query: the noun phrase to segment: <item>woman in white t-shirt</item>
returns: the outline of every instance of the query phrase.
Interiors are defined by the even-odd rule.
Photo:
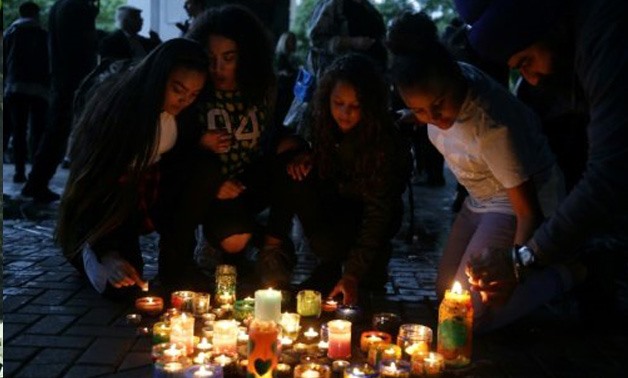
[[[426,123],[430,140],[443,155],[450,169],[469,194],[453,225],[439,265],[437,284],[437,293],[441,298],[455,280],[469,288],[465,271],[471,253],[477,251],[503,251],[526,242],[543,219],[551,214],[564,193],[562,175],[555,162],[536,115],[503,87],[477,68],[454,60],[438,40],[434,23],[423,13],[405,13],[394,21],[389,32],[389,44],[394,55],[392,76],[399,93],[408,108],[421,123]],[[490,308],[480,302],[479,293],[473,293],[476,330],[488,330],[504,325],[530,311],[570,285],[570,272],[562,267],[547,269],[517,288],[520,294],[512,297],[510,301]]]
[[[204,85],[207,77],[208,57],[199,43],[183,39],[173,39],[160,45],[131,71],[102,85],[87,104],[77,123],[69,177],[62,199],[56,237],[67,259],[80,271],[85,273],[96,290],[107,296],[118,297],[143,284],[143,261],[139,245],[139,235],[160,229],[155,210],[158,200],[164,203],[165,176],[167,176],[171,190],[179,183],[164,172],[165,153],[173,149],[184,130],[178,130],[175,117],[193,102]],[[186,263],[176,256],[160,256],[159,274],[185,274],[177,268]],[[162,263],[163,259],[180,264]]]

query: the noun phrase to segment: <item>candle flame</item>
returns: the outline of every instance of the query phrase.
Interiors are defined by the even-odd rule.
[[[462,294],[462,288],[461,284],[457,281],[455,281],[452,287],[452,288],[451,292],[455,294]]]

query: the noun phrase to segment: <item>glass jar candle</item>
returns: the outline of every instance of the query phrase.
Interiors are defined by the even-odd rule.
[[[328,339],[328,357],[332,359],[346,359],[351,357],[351,322],[344,320],[332,320],[327,323],[329,336]]]
[[[168,342],[170,339],[170,327],[168,323],[162,322],[157,322],[153,325],[152,332],[152,345]]]
[[[300,315],[297,313],[281,313],[281,319],[280,324],[282,328],[282,336],[290,338],[294,341],[298,338],[300,329]]]
[[[194,324],[195,318],[190,314],[185,312],[180,315],[172,317],[170,320],[170,342],[181,343],[187,346],[187,350],[186,355],[192,353],[194,349]]]
[[[395,344],[387,343],[378,343],[371,346],[368,353],[368,363],[373,366],[377,367],[382,360],[391,359],[400,359],[402,355],[401,348]]]
[[[431,328],[418,324],[402,324],[399,329],[399,333],[397,339],[397,345],[401,347],[404,358],[409,359],[412,354],[420,352],[426,353],[430,351],[433,334]]]
[[[194,309],[194,302],[195,292],[191,291],[176,291],[171,294],[171,303],[172,307],[182,312],[186,312],[193,313]]]
[[[237,342],[239,330],[236,322],[232,320],[219,320],[214,323],[213,332],[213,348],[215,354],[222,354],[235,355],[237,352]]]
[[[253,319],[249,327],[248,358],[249,363],[247,369],[248,375],[258,378],[272,378],[278,363],[279,356],[278,355],[278,338],[280,330],[278,324],[273,321],[269,321]]]
[[[234,317],[236,320],[244,322],[244,321],[253,317],[254,313],[255,300],[252,298],[247,298],[236,301],[234,307]]]
[[[294,378],[330,378],[331,374],[329,366],[324,365],[317,363],[303,363],[295,366],[294,371]]]
[[[215,301],[218,306],[225,305],[233,305],[236,299],[236,286],[237,276],[236,267],[231,265],[217,265],[215,273],[216,286],[215,293]]]
[[[468,290],[463,290],[459,283],[455,282],[451,290],[446,290],[445,296],[439,308],[437,348],[438,353],[442,354],[445,360],[446,365],[459,367],[468,365],[471,361],[473,324],[473,311],[470,294]]]
[[[378,331],[366,331],[361,334],[360,343],[360,348],[362,352],[367,353],[372,345],[383,342],[386,343],[390,343],[392,340],[390,334],[384,332]]]
[[[200,292],[195,294],[193,301],[193,310],[194,315],[200,317],[205,314],[209,312],[210,308],[210,293],[205,293]]]
[[[398,360],[392,359],[390,360],[382,360],[380,364],[379,370],[381,378],[410,378],[411,368],[410,362],[403,360]]]
[[[319,317],[321,313],[321,293],[317,291],[311,290],[303,290],[298,292],[297,297],[297,313],[304,317]]]
[[[375,369],[368,364],[364,363],[355,363],[357,364],[352,364],[347,367],[344,371],[344,378],[376,378],[379,374]]]

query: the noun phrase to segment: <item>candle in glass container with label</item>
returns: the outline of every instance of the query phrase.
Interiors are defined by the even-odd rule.
[[[455,366],[464,366],[469,364],[471,360],[472,345],[473,317],[473,312],[471,296],[468,290],[463,290],[459,282],[455,282],[451,290],[446,290],[445,296],[439,308],[437,350],[444,357],[446,365]]]

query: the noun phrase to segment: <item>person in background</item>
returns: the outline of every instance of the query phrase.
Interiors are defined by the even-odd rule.
[[[388,111],[388,88],[376,64],[364,55],[351,53],[340,57],[330,66],[321,79],[313,100],[314,114],[311,149],[304,140],[300,148],[293,151],[293,158],[277,178],[273,187],[281,201],[275,202],[275,206],[290,209],[278,211],[278,214],[294,213],[298,216],[311,249],[320,262],[311,275],[300,287],[318,290],[333,297],[342,295],[344,304],[356,303],[360,288],[381,289],[387,280],[387,267],[391,252],[390,240],[399,229],[403,212],[402,195],[411,170],[411,159],[409,146],[395,127]],[[287,250],[278,248],[264,250],[259,254],[258,269],[265,284],[284,285],[289,281],[292,271]],[[287,220],[281,217],[273,218],[273,211],[278,208],[271,208],[270,224]]]
[[[564,194],[562,174],[556,164],[536,114],[516,99],[507,89],[473,66],[454,60],[445,47],[438,39],[436,26],[425,13],[404,13],[392,23],[388,39],[406,41],[411,43],[392,43],[394,56],[392,70],[393,81],[408,109],[412,111],[420,122],[427,123],[429,139],[442,154],[458,181],[467,188],[469,194],[454,222],[439,264],[437,282],[437,294],[440,298],[455,280],[467,287],[465,270],[471,255],[479,253],[489,257],[498,248],[507,248],[527,240],[544,217],[550,216]],[[569,289],[576,283],[578,271],[575,267],[559,265],[539,271],[520,287],[511,300],[497,305],[483,305],[479,292],[473,292],[474,330],[485,332],[508,324]],[[415,25],[413,36],[394,32],[402,29],[405,22]]]
[[[101,60],[110,59],[114,60],[131,59],[136,61],[144,58],[153,49],[161,43],[161,41],[157,33],[151,30],[149,39],[138,34],[142,30],[143,20],[141,14],[142,10],[128,5],[117,7],[116,14],[116,20],[118,29],[103,39],[100,44],[99,52]]]
[[[184,136],[190,134],[177,121],[176,116],[194,101],[205,84],[208,60],[203,48],[195,42],[183,39],[172,39],[159,46],[131,71],[121,74],[120,78],[104,83],[90,101],[77,124],[69,176],[61,203],[55,238],[65,256],[79,271],[84,273],[97,291],[113,298],[125,297],[145,283],[142,274],[144,265],[138,236],[152,231],[167,232],[172,228],[172,212],[179,196],[178,188],[185,182],[182,169],[171,162],[181,161],[173,157],[184,155],[195,143]],[[168,256],[160,253],[158,274],[162,284],[190,288],[195,277],[192,273],[194,264],[192,259],[186,260],[178,254]]]
[[[556,94],[574,98],[580,90],[588,108],[589,120],[587,126],[588,154],[584,173],[552,217],[541,224],[530,237],[520,243],[521,247],[505,250],[491,270],[480,264],[470,264],[470,280],[487,301],[509,297],[517,286],[517,278],[553,263],[569,260],[581,255],[587,266],[591,291],[588,299],[580,304],[590,303],[588,314],[607,322],[613,314],[618,315],[615,277],[621,274],[617,267],[625,266],[628,204],[628,136],[626,99],[628,95],[628,26],[628,3],[622,1],[602,0],[586,0],[575,3],[560,0],[544,1],[503,0],[499,1],[457,1],[456,5],[461,17],[472,26],[470,34],[471,45],[480,55],[498,62],[507,62],[510,68],[518,70],[526,81],[532,85],[546,88]],[[599,303],[604,303],[605,310],[600,309]]]
[[[19,8],[20,18],[10,25],[3,34],[4,44],[3,48],[4,102],[7,120],[4,124],[3,137],[3,151],[7,150],[9,139],[13,136],[13,146],[15,170],[13,182],[22,183],[26,181],[26,163],[29,156],[34,156],[45,128],[48,108],[50,76],[49,71],[48,34],[41,26],[39,21],[40,7],[34,2],[28,1],[21,4]]]
[[[24,197],[31,198],[36,202],[47,203],[58,200],[61,196],[49,189],[48,185],[56,170],[64,157],[72,124],[74,93],[83,78],[96,66],[97,51],[95,20],[99,10],[97,0],[57,0],[50,9],[48,25],[49,29],[49,44],[52,91],[49,119],[42,141],[35,156],[31,171],[21,193]]]
[[[190,29],[196,18],[206,9],[207,5],[206,0],[185,0],[184,4],[184,8],[189,18],[182,22],[178,22],[174,25],[181,31],[182,36],[186,34]]]

